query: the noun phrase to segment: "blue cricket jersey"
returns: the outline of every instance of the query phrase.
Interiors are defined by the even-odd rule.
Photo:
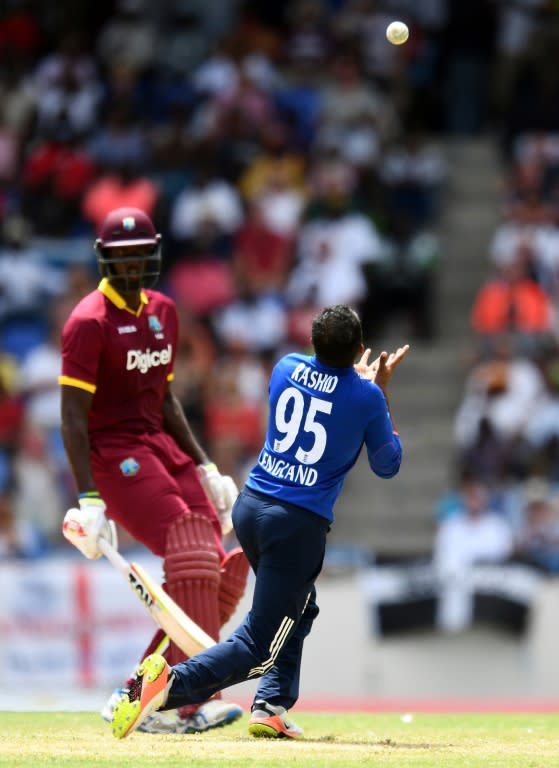
[[[347,474],[356,461],[364,443],[367,450],[369,465],[375,474],[384,478],[393,477],[400,468],[402,453],[400,438],[394,431],[383,392],[377,385],[360,377],[353,368],[336,368],[322,365],[314,357],[293,353],[281,358],[272,371],[269,388],[269,419],[265,443],[257,463],[249,474],[246,484],[251,489],[312,511],[332,522],[334,518],[333,508]]]

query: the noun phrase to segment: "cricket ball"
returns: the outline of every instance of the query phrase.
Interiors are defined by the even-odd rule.
[[[394,45],[400,45],[406,42],[409,36],[409,30],[406,24],[400,21],[393,21],[388,26],[386,30],[386,36],[389,42]]]

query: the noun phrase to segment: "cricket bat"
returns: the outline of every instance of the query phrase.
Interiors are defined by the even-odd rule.
[[[133,591],[155,620],[173,642],[189,657],[194,655],[214,645],[215,641],[183,611],[163,589],[146,572],[138,563],[127,561],[105,538],[99,537],[98,542],[99,549],[111,563],[124,577]]]

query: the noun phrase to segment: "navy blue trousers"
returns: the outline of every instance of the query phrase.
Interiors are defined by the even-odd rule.
[[[251,609],[241,624],[228,639],[174,667],[175,677],[164,709],[172,709],[186,704],[203,702],[221,689],[250,679],[261,678],[255,698],[290,709],[298,698],[303,644],[319,611],[316,601],[315,582],[322,568],[329,525],[325,519],[313,513],[291,505],[281,504],[276,500],[244,488],[233,507],[233,520],[236,534],[256,576]]]

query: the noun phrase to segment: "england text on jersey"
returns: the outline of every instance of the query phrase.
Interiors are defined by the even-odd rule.
[[[306,486],[313,486],[317,482],[318,474],[316,469],[298,464],[292,464],[281,459],[276,458],[266,451],[262,451],[259,460],[259,464],[268,472],[273,476]]]

